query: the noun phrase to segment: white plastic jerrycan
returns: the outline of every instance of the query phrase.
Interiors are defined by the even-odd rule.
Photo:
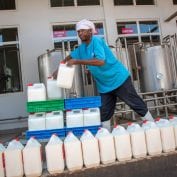
[[[114,136],[114,140],[115,146],[116,156],[119,161],[123,161],[130,160],[132,157],[131,145],[130,140],[130,136],[128,132],[123,126],[118,125],[116,126],[115,126],[112,132],[113,138]]]
[[[62,62],[61,62],[58,69],[57,82],[57,86],[63,88],[70,89],[72,86],[73,81],[74,77],[75,68],[74,64],[73,66],[67,66],[67,64]]]
[[[27,85],[27,94],[28,102],[37,101],[42,101],[46,100],[46,89],[44,84],[42,83],[37,83],[31,84],[31,83]]]
[[[47,112],[46,115],[46,129],[59,129],[64,128],[64,124],[63,111],[54,111],[50,112]]]
[[[167,119],[163,119],[157,118],[156,121],[157,126],[160,128],[161,138],[162,144],[162,148],[163,152],[167,152],[174,151],[176,146],[175,143],[175,137],[174,133],[173,126]]]
[[[81,169],[83,166],[83,161],[82,152],[81,143],[77,137],[71,132],[69,132],[64,141],[65,156],[66,160],[66,165],[69,171],[72,171]]]
[[[65,165],[64,164],[64,159],[63,144],[62,140],[56,135],[54,135],[56,134],[52,135],[49,141],[45,147],[46,155],[47,169],[50,174],[54,174],[63,172],[64,170]]]
[[[22,149],[24,148],[23,146],[18,139],[15,139],[11,141],[8,145],[5,151],[4,150],[5,164],[6,177],[23,177],[24,173],[23,168],[22,153]]]
[[[84,164],[87,168],[94,167],[98,166],[100,163],[100,159],[99,150],[98,141],[89,130],[85,130],[80,139],[82,144],[82,148]]]
[[[129,123],[127,129],[130,134],[131,139],[132,153],[134,158],[141,158],[146,156],[147,152],[146,146],[145,135],[143,128],[141,128],[139,124],[135,123]]]
[[[4,154],[5,148],[1,142],[0,145],[0,177],[5,177],[5,163]]]
[[[174,129],[175,138],[176,148],[177,146],[177,116],[175,116],[171,115],[170,117],[169,115],[169,120],[172,125],[173,125]]]
[[[83,109],[84,121],[84,126],[92,126],[101,125],[100,115],[100,111],[99,108],[86,108],[88,109]]]
[[[162,153],[162,145],[161,140],[160,131],[159,127],[154,123],[156,122],[153,122],[145,120],[145,122],[144,120],[142,126],[145,132],[146,140],[147,150],[149,155],[158,155]]]
[[[29,131],[44,130],[46,129],[46,122],[45,117],[46,119],[46,114],[43,112],[39,112],[37,113],[29,114],[28,121],[28,129]]]
[[[104,164],[112,163],[115,162],[116,158],[116,154],[115,151],[113,135],[106,129],[105,128],[101,128],[97,131],[96,138],[98,139],[99,143],[100,154],[101,162]]]
[[[64,97],[64,90],[61,88],[57,86],[57,80],[53,79],[53,77],[48,77],[47,82],[47,93],[48,99],[60,99]]]
[[[24,169],[25,175],[27,177],[34,177],[41,176],[42,172],[42,165],[41,148],[41,144],[33,137],[31,137],[27,142],[26,146],[25,147],[23,150]]]
[[[82,109],[74,109],[72,110],[67,110],[66,113],[66,127],[70,128],[71,127],[83,127],[83,113]]]

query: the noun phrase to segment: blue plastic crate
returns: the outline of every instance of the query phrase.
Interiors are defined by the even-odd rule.
[[[96,107],[100,107],[101,105],[101,97],[99,96],[95,96],[91,97],[86,97],[74,98],[66,99],[64,100],[65,106],[65,110],[74,109],[92,108]]]
[[[73,132],[75,136],[81,136],[83,134],[84,130],[88,129],[86,130],[89,130],[94,136],[96,134],[98,130],[101,126],[102,125],[98,126],[90,126],[80,127],[68,128],[64,129],[66,130],[66,136],[71,130]]]
[[[60,138],[65,137],[65,128],[61,129],[57,129],[47,130],[31,131],[26,131],[26,139],[28,140],[29,138],[34,136],[36,139],[49,139],[53,134],[57,134]]]

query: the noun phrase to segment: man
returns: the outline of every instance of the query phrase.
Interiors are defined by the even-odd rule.
[[[110,130],[110,120],[114,113],[117,97],[118,97],[128,105],[145,120],[153,121],[153,119],[145,104],[141,98],[137,94],[133,86],[131,81],[130,74],[124,66],[114,55],[103,39],[100,38],[93,35],[95,32],[95,26],[91,21],[84,19],[76,24],[76,29],[79,37],[82,43],[73,51],[62,61],[67,62],[67,66],[76,65],[87,65],[87,67],[96,81],[97,88],[100,94],[102,103],[101,110],[101,116],[102,126]]]

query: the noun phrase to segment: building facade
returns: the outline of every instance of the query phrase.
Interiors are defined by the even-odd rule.
[[[27,94],[26,92],[28,83],[34,83],[39,81],[37,57],[43,53],[45,53],[47,49],[59,48],[63,46],[67,49],[68,45],[72,47],[78,42],[75,30],[75,24],[82,19],[89,19],[95,23],[97,31],[96,35],[100,35],[104,37],[109,45],[115,46],[116,40],[117,38],[126,37],[127,41],[132,42],[145,42],[150,41],[155,42],[159,42],[164,36],[173,34],[177,32],[177,19],[176,15],[177,7],[177,0],[92,0],[29,0],[0,0],[0,121],[1,119],[0,130],[8,127],[11,128],[23,126],[26,124],[26,119],[27,115],[26,108]],[[7,119],[14,119],[14,121],[9,123]],[[22,119],[16,120],[16,118],[22,117]]]

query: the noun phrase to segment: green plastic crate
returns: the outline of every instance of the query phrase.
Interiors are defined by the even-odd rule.
[[[59,99],[61,100],[51,100],[41,101],[31,102],[27,102],[27,112],[47,112],[51,111],[64,110],[64,99]]]

